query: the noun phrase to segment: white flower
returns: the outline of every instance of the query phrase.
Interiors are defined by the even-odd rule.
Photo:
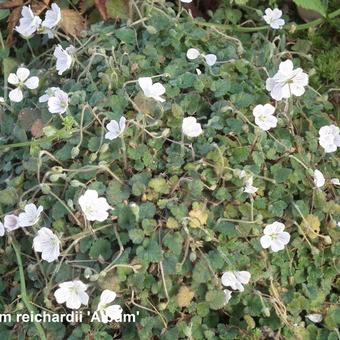
[[[251,277],[251,276],[250,272],[246,271],[227,271],[229,272],[224,272],[221,278],[221,284],[227,287],[231,287],[233,290],[237,290],[243,293],[244,289],[243,284],[248,284]]]
[[[182,130],[183,134],[189,137],[198,137],[201,133],[202,135],[203,131],[201,127],[201,124],[197,122],[196,118],[192,117],[187,117],[183,119],[182,126]]]
[[[332,124],[330,125],[321,127],[319,131],[319,143],[324,149],[326,153],[336,152],[338,146],[339,148],[340,146],[340,128]]]
[[[287,60],[279,64],[279,70],[273,77],[266,80],[266,88],[270,93],[272,98],[276,100],[280,100],[283,98],[290,98],[292,95],[299,96],[303,95],[305,91],[304,87],[308,85],[308,76],[301,68],[293,69],[293,64],[291,60]]]
[[[33,247],[36,252],[41,252],[42,254],[42,259],[50,263],[58,259],[58,258],[60,254],[60,241],[56,235],[49,229],[45,227],[44,227],[39,230],[37,235],[33,240]]]
[[[166,100],[160,96],[166,92],[165,88],[162,84],[158,82],[154,84],[153,85],[152,78],[148,77],[143,77],[138,79],[138,83],[142,90],[143,90],[144,94],[146,97],[150,97],[156,100],[157,101],[163,102]]]
[[[34,15],[32,11],[30,6],[23,6],[21,13],[22,16],[19,21],[19,26],[15,26],[15,30],[24,37],[27,38],[34,34],[36,32],[41,23],[41,19],[37,16]]]
[[[269,8],[268,7],[265,11],[265,15],[263,15],[263,18],[267,24],[269,24],[271,28],[276,29],[281,29],[283,25],[284,27],[285,22],[284,19],[281,19],[282,15],[282,11],[276,8],[273,10],[272,10]]]
[[[331,181],[332,184],[335,185],[340,185],[340,180],[337,178],[332,178]]]
[[[216,63],[217,59],[216,55],[214,54],[208,54],[204,56],[206,62],[209,66],[213,66]]]
[[[225,299],[224,304],[227,304],[231,298],[232,293],[233,292],[227,289],[224,289],[223,291],[225,295]]]
[[[275,111],[275,107],[270,104],[267,104],[263,105],[257,105],[253,110],[253,115],[255,118],[255,122],[262,130],[267,131],[272,128],[275,128],[277,125],[277,118],[273,115]]]
[[[97,221],[102,222],[108,218],[108,214],[107,210],[112,209],[112,208],[107,202],[106,198],[102,197],[99,198],[97,191],[93,190],[88,190],[81,196],[80,196],[78,201],[81,208],[86,217],[90,221]]]
[[[71,67],[73,60],[71,54],[74,53],[75,48],[71,44],[68,48],[64,49],[59,44],[55,49],[53,54],[56,59],[56,68],[58,72],[58,75],[61,75],[67,70]]]
[[[315,323],[318,323],[322,321],[322,315],[320,314],[314,313],[316,314],[309,314],[305,316],[311,321]]]
[[[262,236],[260,240],[261,246],[265,249],[271,247],[272,252],[277,252],[284,249],[284,246],[288,244],[290,240],[290,235],[288,232],[284,232],[285,226],[284,224],[276,221],[271,224],[267,225],[264,230],[264,236]]]
[[[122,116],[118,122],[114,120],[111,120],[106,126],[106,127],[108,131],[105,135],[105,138],[111,140],[115,139],[121,135],[125,129],[126,124],[126,120],[125,117]]]
[[[61,11],[59,7],[56,3],[54,3],[51,5],[51,9],[47,11],[45,15],[45,19],[42,23],[42,26],[46,28],[51,29],[55,27],[60,23],[61,19]]]
[[[10,91],[9,96],[10,100],[14,102],[21,102],[23,98],[22,88],[26,87],[30,89],[34,89],[38,87],[39,85],[39,78],[35,76],[29,78],[30,72],[27,68],[23,67],[19,67],[17,70],[16,74],[12,73],[9,74],[8,79],[8,83],[13,84],[11,85],[16,85],[16,88]]]
[[[202,73],[200,69],[198,68],[196,68],[196,71],[197,75],[201,75]]]
[[[191,49],[188,49],[186,55],[189,60],[194,60],[198,58],[201,54],[200,53],[197,49],[193,48],[189,48]]]
[[[87,292],[86,294],[87,285],[79,280],[75,280],[73,281],[69,281],[59,284],[59,287],[54,293],[56,300],[59,304],[66,303],[66,307],[72,309],[79,309],[82,304],[87,306],[89,299]]]
[[[253,177],[248,178],[245,182],[245,186],[243,190],[246,193],[253,194],[257,192],[258,188],[253,186]]]
[[[4,224],[0,221],[0,235],[1,237],[4,236],[5,232]]]
[[[246,171],[245,170],[241,170],[238,176],[241,180],[243,178],[246,177]]]
[[[6,215],[4,219],[4,226],[8,231],[12,231],[17,229],[20,228],[19,222],[18,221],[18,217],[16,215],[12,214],[10,215]]]
[[[4,97],[0,97],[0,103],[4,103],[5,102]]]
[[[325,179],[323,175],[320,171],[316,169],[315,171],[314,169],[314,183],[317,188],[318,188],[322,187],[325,183]]]
[[[42,205],[37,208],[35,204],[31,203],[26,205],[24,209],[26,211],[24,212],[19,214],[18,219],[18,223],[20,227],[26,227],[35,225],[38,221],[43,210],[43,209]]]
[[[48,109],[50,113],[57,113],[61,114],[66,112],[68,107],[68,102],[69,98],[67,93],[58,88],[53,91],[54,92],[52,96],[48,98]]]
[[[45,90],[45,94],[39,97],[39,102],[42,103],[47,102],[50,97],[54,96],[55,92],[56,91],[61,89],[58,87],[52,87]]]
[[[117,321],[118,323],[121,319],[123,310],[122,310],[121,306],[117,305],[112,305],[111,303],[115,300],[116,296],[116,293],[110,290],[106,289],[102,293],[100,297],[100,301],[99,303],[96,311],[100,313],[101,318],[101,322],[106,323],[113,321]]]
[[[191,0],[181,0],[181,2],[186,3],[190,3],[193,1]]]

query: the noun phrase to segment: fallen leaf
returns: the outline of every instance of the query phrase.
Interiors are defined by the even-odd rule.
[[[0,8],[10,8],[8,9],[16,7],[21,6],[24,4],[24,0],[10,0],[6,1],[4,3],[0,3]]]
[[[104,21],[108,20],[109,18],[107,11],[106,4],[106,0],[95,0],[95,4],[101,16]]]
[[[79,10],[81,15],[82,14],[83,14],[89,9],[95,5],[95,0],[80,0],[78,4]]]
[[[32,0],[30,5],[31,5],[32,10],[35,15],[39,16],[43,11],[49,7],[50,0]]]
[[[69,9],[62,9],[61,12],[62,20],[60,25],[63,31],[67,34],[74,36],[81,36],[83,31],[86,29],[86,21],[77,11]]]
[[[194,292],[191,291],[188,287],[184,286],[182,286],[179,290],[178,294],[176,296],[176,301],[179,307],[185,307],[189,306],[189,305],[192,300],[194,296]]]
[[[129,16],[129,0],[95,0],[95,4],[103,20],[105,21],[109,19],[127,19]]]
[[[7,46],[10,47],[12,46],[13,42],[13,31],[17,23],[21,16],[21,7],[18,7],[13,9],[7,20],[7,29],[8,35],[6,41]]]
[[[202,226],[206,224],[208,218],[208,214],[203,206],[199,206],[201,207],[196,207],[189,212],[189,226],[193,228],[197,228]]]
[[[302,229],[308,237],[312,240],[317,238],[320,230],[320,221],[318,217],[313,215],[307,215],[304,220],[301,224],[301,227]]]
[[[30,108],[25,108],[21,110],[18,115],[18,123],[20,126],[21,127],[27,131],[30,131],[33,125],[36,120],[40,119],[40,111],[36,109]]]
[[[32,136],[38,138],[42,136],[43,134],[44,123],[43,122],[41,119],[37,119],[33,124],[31,128],[31,132]]]

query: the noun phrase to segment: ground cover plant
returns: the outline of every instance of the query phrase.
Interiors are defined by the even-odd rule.
[[[335,35],[340,14],[334,3],[295,1],[301,10],[312,10],[318,15],[304,24],[295,12],[295,4],[255,1],[223,1],[205,12],[209,22],[197,17],[194,10],[202,10],[196,2],[135,1],[115,7],[118,20],[95,20],[80,32],[75,33],[65,24],[66,2],[48,3],[41,12],[33,12],[29,5],[19,7],[20,17],[11,34],[2,30],[1,43],[0,153],[0,295],[0,339],[296,339],[339,339],[339,229],[340,223],[338,154],[340,145],[338,51]],[[82,320],[41,320],[33,318],[42,314],[65,315],[74,311],[82,315]],[[98,7],[103,18],[114,10]],[[1,13],[4,19],[10,12],[5,8]],[[25,320],[21,314],[30,314],[31,320]]]

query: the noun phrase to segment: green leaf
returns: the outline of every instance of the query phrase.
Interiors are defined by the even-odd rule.
[[[4,19],[9,16],[10,12],[10,10],[8,9],[0,9],[0,21]]]
[[[128,19],[128,1],[124,0],[111,0],[106,2],[106,7],[108,15],[112,18]]]
[[[108,260],[112,255],[112,249],[111,244],[108,240],[104,239],[97,239],[93,244],[90,250],[89,254],[92,259],[97,259],[101,256],[104,260]]]
[[[296,5],[301,7],[305,9],[315,11],[321,14],[322,16],[326,17],[327,12],[327,8],[321,0],[293,0]]]
[[[214,310],[217,310],[222,309],[225,303],[225,295],[223,291],[221,290],[215,290],[213,291],[208,291],[205,297],[205,300],[209,303],[209,307]]]

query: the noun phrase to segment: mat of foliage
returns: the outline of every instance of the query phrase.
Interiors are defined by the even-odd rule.
[[[68,309],[56,303],[53,293],[59,283],[78,278],[89,285],[90,303],[88,309],[95,311],[101,291],[107,288],[118,293],[117,301],[127,313],[139,313],[135,324],[104,324],[86,319],[80,324],[43,324],[44,331],[48,338],[63,339],[157,339],[339,339],[338,278],[339,235],[336,229],[340,206],[336,200],[336,187],[329,184],[330,179],[338,176],[339,162],[334,153],[325,153],[318,143],[318,132],[321,127],[336,122],[336,110],[326,91],[319,93],[309,87],[303,96],[288,102],[288,116],[278,114],[278,126],[268,134],[253,125],[252,109],[257,105],[269,102],[271,98],[265,88],[266,70],[271,76],[277,71],[280,61],[291,58],[309,74],[311,86],[323,87],[313,56],[305,54],[306,40],[287,40],[286,32],[267,31],[229,34],[212,27],[202,27],[184,13],[179,20],[174,8],[154,8],[144,13],[149,19],[142,25],[116,27],[109,23],[99,23],[92,26],[78,43],[77,61],[67,75],[58,76],[55,70],[54,46],[43,43],[41,37],[34,37],[29,43],[37,55],[34,60],[26,44],[17,51],[16,60],[6,57],[6,68],[16,70],[16,63],[24,63],[40,80],[40,87],[9,110],[2,106],[0,113],[1,121],[0,161],[1,173],[0,209],[1,217],[32,202],[45,208],[39,224],[53,229],[62,239],[62,256],[50,265],[32,251],[33,228],[26,228],[1,238],[0,313],[24,313],[25,306],[21,299],[24,294],[34,308],[62,313]],[[85,224],[77,199],[87,189],[94,189],[114,207],[113,217],[102,223]],[[264,226],[276,220],[284,223],[292,238],[283,251],[274,253],[262,248],[260,242]],[[47,107],[38,103],[39,96],[50,86],[58,86],[70,95],[69,114],[62,118],[48,112]],[[252,274],[244,292],[234,293],[226,305],[220,278],[224,271],[245,270]],[[161,104],[145,97],[134,81],[140,77],[155,76],[166,87],[165,102]],[[38,338],[34,323],[0,323],[0,338]],[[128,124],[123,139],[105,140],[102,123],[126,116]],[[203,134],[196,138],[181,140],[182,119],[193,114],[202,125]],[[193,47],[205,53],[214,53],[220,62],[210,67],[200,60],[188,61],[186,51]],[[241,169],[254,175],[254,186],[260,188],[252,199],[243,191],[244,181],[239,176]],[[318,168],[329,181],[323,189],[315,189],[312,171]],[[216,11],[217,20],[227,14],[231,23],[238,23],[241,11],[229,9],[228,13]],[[313,323],[304,316],[314,313],[323,314],[322,323]],[[20,264],[12,246],[13,241],[20,247]],[[22,287],[22,275],[27,287]]]

